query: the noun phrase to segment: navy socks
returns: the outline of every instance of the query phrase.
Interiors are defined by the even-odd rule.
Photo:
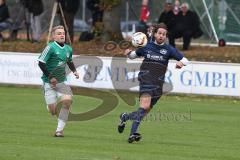
[[[140,108],[138,110],[133,112],[129,114],[125,114],[124,117],[124,121],[131,120],[133,120],[131,131],[130,135],[134,134],[135,133],[136,133],[141,121],[145,115],[146,111],[144,110],[146,109]]]

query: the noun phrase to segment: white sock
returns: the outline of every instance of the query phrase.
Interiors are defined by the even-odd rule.
[[[57,127],[56,132],[62,131],[64,129],[66,122],[60,119],[58,119],[58,123]]]
[[[64,128],[68,119],[69,110],[67,109],[63,106],[60,111],[58,119],[58,123],[56,131],[59,132],[57,131],[62,131]]]

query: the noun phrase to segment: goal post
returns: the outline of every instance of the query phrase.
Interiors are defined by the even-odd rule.
[[[227,43],[229,45],[240,45],[240,0],[200,0],[202,1],[194,0],[185,0],[191,5],[190,9],[194,10],[199,16],[201,21],[201,27],[204,33],[203,41],[201,42],[206,43],[213,43],[217,44],[219,40],[220,39],[224,39]]]

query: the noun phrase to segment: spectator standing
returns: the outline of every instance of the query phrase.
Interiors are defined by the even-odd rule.
[[[172,32],[169,32],[169,43],[173,46],[175,47],[175,39],[178,38],[183,37],[183,50],[188,50],[190,45],[191,39],[200,37],[202,34],[202,32],[200,28],[200,21],[198,15],[193,11],[189,10],[189,6],[188,3],[183,3],[181,6],[181,10],[177,16],[176,19],[176,24],[173,29]]]
[[[174,3],[173,11],[174,15],[178,15],[178,14],[180,10],[180,1],[179,0],[175,0],[175,5]]]
[[[4,41],[3,40],[3,37],[1,33],[3,30],[8,29],[12,26],[11,25],[9,19],[9,12],[8,7],[5,3],[5,0],[0,0],[0,42]]]
[[[19,30],[22,28],[23,28],[28,25],[28,22],[26,18],[26,9],[24,3],[25,5],[25,0],[15,0],[12,6],[10,8],[9,6],[10,17],[12,21],[11,28],[12,32],[11,30],[10,38],[11,40],[15,40],[17,39],[18,31]],[[27,30],[28,32],[28,28],[27,26]]]
[[[150,12],[148,6],[148,0],[142,0],[142,3],[140,15],[140,19],[139,28],[136,30],[144,33],[147,33],[148,25],[147,27],[147,22],[149,18],[150,14]]]
[[[158,23],[163,23],[167,26],[169,34],[171,32],[172,32],[173,29],[176,24],[176,17],[173,11],[173,6],[171,2],[165,2],[164,6],[164,10],[161,14],[158,20]]]
[[[74,18],[78,10],[79,6],[80,5],[79,0],[58,0],[61,4],[64,14],[65,20],[66,20],[66,24],[68,28],[69,34],[71,41],[72,43],[74,39]],[[63,21],[61,21],[61,24],[63,24]]]
[[[39,42],[40,40],[41,35],[42,31],[41,22],[41,14],[43,13],[44,7],[43,9],[43,4],[42,0],[24,0],[24,5],[26,9],[27,9],[30,14],[30,20],[32,35],[32,42]]]
[[[100,0],[87,0],[87,8],[91,11],[92,17],[92,26],[95,27],[97,22],[102,22],[103,18],[103,9],[101,7]]]

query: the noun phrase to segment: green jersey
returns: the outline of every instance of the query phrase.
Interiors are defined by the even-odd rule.
[[[57,79],[58,83],[63,82],[66,80],[66,75],[65,68],[68,61],[72,62],[72,49],[69,45],[65,44],[64,45],[63,47],[58,44],[58,43],[54,41],[55,42],[50,42],[45,48],[42,53],[38,58],[38,61],[45,63],[48,71],[52,77],[54,77]],[[49,79],[44,73],[42,77],[43,82],[49,83]]]

